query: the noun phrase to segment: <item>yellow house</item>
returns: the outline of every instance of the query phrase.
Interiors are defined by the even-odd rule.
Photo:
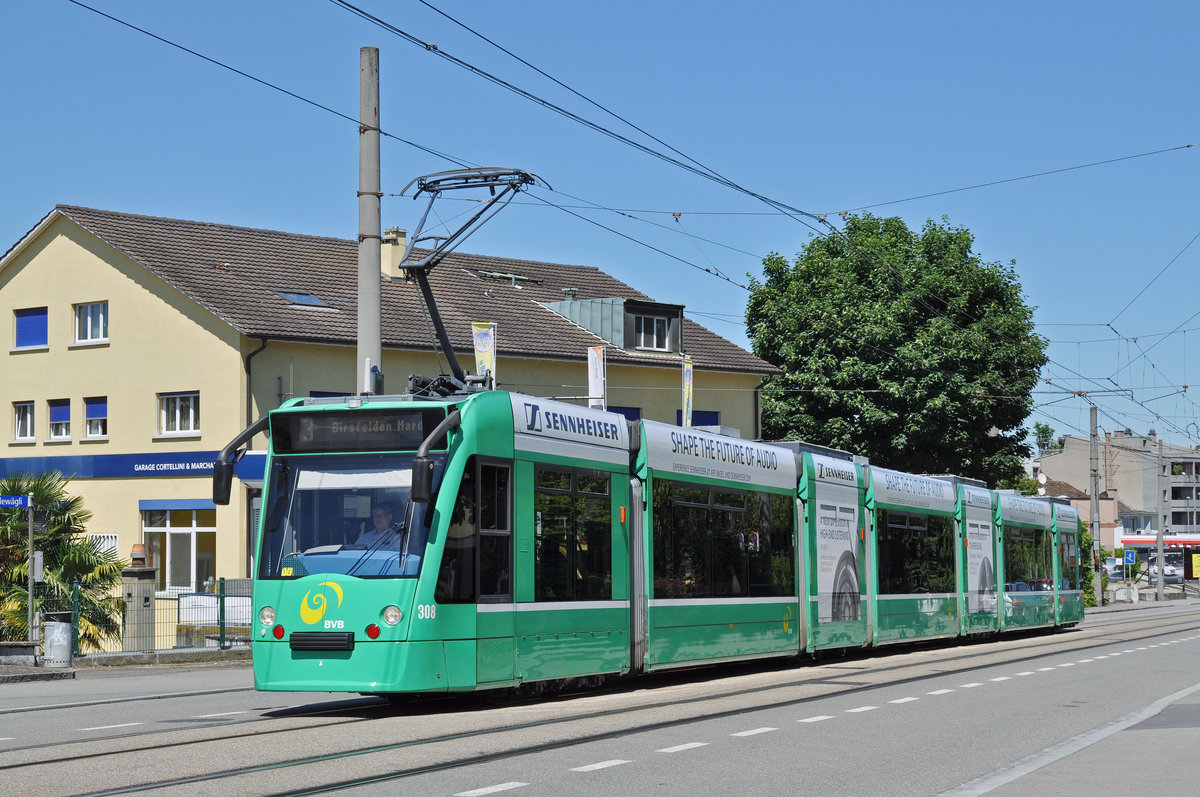
[[[0,375],[0,407],[11,414],[10,436],[0,460],[0,475],[59,469],[94,516],[88,528],[126,557],[135,543],[146,543],[162,589],[195,590],[212,578],[248,575],[264,458],[251,453],[238,464],[241,484],[229,506],[213,505],[210,474],[217,452],[256,418],[294,396],[341,395],[356,392],[357,244],[352,241],[59,205],[0,258],[0,313],[5,319]],[[607,406],[628,416],[678,423],[681,403],[681,366],[685,354],[694,364],[693,424],[752,438],[759,435],[759,386],[775,368],[685,317],[681,305],[659,303],[595,268],[455,253],[429,274],[453,346],[464,367],[473,362],[471,322],[496,323],[497,387],[531,394],[585,401],[588,391],[588,348],[604,345],[607,365]],[[394,269],[406,242],[398,231],[385,243],[381,279],[384,392],[404,393],[410,374],[438,375],[446,370],[418,289]]]

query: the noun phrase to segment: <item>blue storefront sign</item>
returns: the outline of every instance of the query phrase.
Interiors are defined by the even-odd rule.
[[[0,478],[17,473],[38,473],[56,470],[69,478],[110,478],[188,476],[211,476],[218,451],[199,451],[135,454],[121,454],[86,456],[30,457],[0,459]],[[262,453],[250,452],[236,466],[237,477],[244,479],[262,479],[265,457]]]

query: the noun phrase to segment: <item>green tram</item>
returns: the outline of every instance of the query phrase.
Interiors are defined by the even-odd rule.
[[[238,449],[261,431],[270,435],[254,575],[252,647],[256,688],[261,690],[393,693],[479,690],[641,673],[681,667],[1076,623],[1082,619],[1077,513],[1044,500],[1001,495],[955,479],[917,476],[863,464],[836,452],[817,453],[727,437],[514,393],[485,391],[447,398],[388,396],[295,399],[260,419],[221,452],[215,469],[214,500],[227,503]]]

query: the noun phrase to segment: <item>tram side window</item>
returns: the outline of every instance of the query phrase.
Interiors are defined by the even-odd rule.
[[[503,600],[511,598],[512,547],[512,537],[510,503],[510,468],[483,463],[480,468],[479,509],[479,549],[480,595],[482,600]]]
[[[654,511],[653,548],[654,598],[764,597],[789,595],[795,593],[794,532],[793,502],[786,496],[760,492],[725,490],[656,478],[653,491]]]
[[[1004,559],[1006,591],[1047,591],[1053,588],[1053,573],[1051,561],[1051,534],[1049,530],[1012,527],[1005,530],[1004,543]]]
[[[612,596],[612,562],[610,476],[607,472],[538,466],[535,472],[534,505],[536,522],[534,587],[535,601],[610,600]]]
[[[447,530],[447,536],[435,592],[435,599],[441,603],[474,603],[478,597],[482,601],[508,599],[511,595],[511,535],[510,467],[485,463],[481,464],[472,457],[466,465],[463,478]]]
[[[951,518],[906,513],[880,509],[877,521],[879,594],[909,594],[948,593],[955,591],[954,533]]]
[[[1080,589],[1079,568],[1079,549],[1077,535],[1073,533],[1061,533],[1062,556],[1061,557],[1060,568],[1061,582],[1060,587],[1065,590]]]

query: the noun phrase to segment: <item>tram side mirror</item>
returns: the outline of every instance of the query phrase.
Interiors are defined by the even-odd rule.
[[[430,503],[433,498],[433,485],[434,465],[433,460],[428,457],[419,456],[414,458],[413,463],[411,494],[411,500],[418,503]]]
[[[213,480],[213,502],[218,505],[228,505],[230,501],[230,496],[234,471],[234,462],[218,460],[214,463]]]

